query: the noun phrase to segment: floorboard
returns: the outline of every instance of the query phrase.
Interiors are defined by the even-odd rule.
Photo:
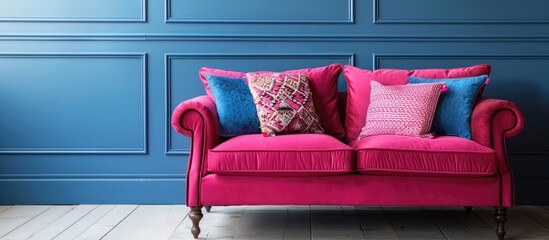
[[[95,240],[100,239],[104,236],[109,232],[121,222],[137,208],[137,205],[119,205],[115,207],[108,213],[75,238],[75,240]]]
[[[14,206],[0,212],[0,237],[3,237],[31,220],[50,208],[52,206]]]
[[[241,218],[235,226],[235,232],[234,239],[251,240],[257,239],[266,240],[279,240],[284,238],[284,232],[286,228],[288,215],[287,210],[288,206],[247,206]]]
[[[387,218],[383,213],[381,207],[356,207],[356,209],[362,229],[363,229],[365,237],[368,239],[393,240],[399,239],[396,234],[391,224]]]
[[[344,240],[359,239],[365,239],[361,226],[356,215],[349,212],[352,211],[343,206],[311,206],[311,239],[317,240],[338,239]]]
[[[1,238],[4,240],[22,240],[31,238],[34,234],[40,231],[76,207],[77,206],[58,206],[49,208],[27,222],[13,230]]]
[[[447,239],[438,227],[433,221],[429,214],[421,208],[411,207],[382,207],[383,212],[391,224],[395,233],[399,239],[405,240],[412,239]]]
[[[78,205],[62,216],[54,221],[45,228],[39,231],[29,238],[31,240],[38,240],[53,239],[74,224],[93,210],[99,206],[97,205]]]
[[[484,239],[490,239],[495,236],[495,232],[488,224],[473,213],[464,211],[466,210],[462,207],[426,207],[425,209],[432,218],[434,222],[446,238],[452,240]]]
[[[108,240],[133,239],[137,240],[141,239],[145,240],[156,239],[168,239],[170,235],[174,232],[179,224],[185,217],[188,210],[187,206],[177,205],[140,205],[137,209],[130,214],[127,218],[101,239]]]
[[[334,206],[214,206],[209,214],[203,209],[204,217],[200,224],[202,231],[199,238],[203,240],[241,239],[268,240],[335,239],[339,240],[358,239],[448,239],[452,240],[469,239],[496,239],[494,213],[494,208],[476,207],[469,214],[461,207],[374,207]],[[0,206],[0,240],[21,240],[25,239],[54,240],[72,239],[83,240],[136,240],[143,239],[166,240],[194,240],[190,231],[192,223],[188,216],[189,208],[182,205],[60,205],[58,206]],[[524,239],[549,239],[549,207],[541,206],[518,206],[508,210],[507,240]]]
[[[311,239],[311,221],[310,206],[290,206],[287,210],[288,215],[287,226],[285,230],[284,236],[283,240],[292,240]]]
[[[72,225],[54,238],[54,240],[73,240],[85,231],[96,222],[112,210],[116,206],[112,205],[100,205],[87,214]]]
[[[507,240],[515,239],[525,239],[532,240],[534,239],[545,240],[549,239],[549,230],[542,226],[534,220],[519,209],[517,208],[511,208],[507,210],[508,220],[505,225],[507,233],[506,238]],[[494,208],[474,208],[474,212],[486,222],[495,230],[496,228],[496,223],[494,217]]]
[[[0,213],[12,207],[12,205],[0,205]]]
[[[534,206],[518,206],[517,208],[533,219],[542,226],[547,229],[549,229],[549,208],[546,208]]]

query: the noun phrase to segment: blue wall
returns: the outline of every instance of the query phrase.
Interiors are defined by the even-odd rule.
[[[486,96],[512,100],[520,105],[527,118],[526,130],[509,141],[510,158],[515,175],[518,203],[549,203],[549,160],[549,128],[546,123],[549,110],[549,43],[549,1],[475,0],[290,0],[268,1],[246,0],[223,1],[173,0],[157,1],[135,0],[28,0],[22,1],[0,0],[0,204],[27,203],[183,203],[189,139],[173,132],[169,124],[171,111],[180,101],[205,94],[196,74],[201,65],[242,71],[287,69],[320,66],[335,62],[369,68],[443,68],[488,63],[493,66],[492,82],[485,91]],[[345,89],[344,81],[340,80],[340,91]]]

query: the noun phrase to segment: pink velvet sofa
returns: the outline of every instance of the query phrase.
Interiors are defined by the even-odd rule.
[[[186,198],[186,203],[191,208],[190,217],[193,222],[192,233],[196,239],[200,233],[199,222],[203,216],[201,210],[204,205],[208,212],[212,206],[245,205],[323,205],[462,206],[469,210],[476,206],[491,206],[496,208],[495,217],[498,224],[497,235],[502,240],[505,234],[506,209],[514,204],[513,178],[506,155],[506,139],[520,132],[524,125],[524,117],[516,105],[509,101],[483,98],[474,107],[471,121],[472,140],[444,135],[434,139],[385,135],[368,137],[358,142],[349,145],[332,136],[320,134],[300,134],[265,137],[259,134],[238,136],[230,139],[221,139],[218,134],[218,120],[215,103],[207,96],[201,96],[180,103],[173,112],[172,125],[176,131],[191,138],[192,145],[188,163]],[[345,93],[340,93],[339,101],[341,120],[345,120]]]

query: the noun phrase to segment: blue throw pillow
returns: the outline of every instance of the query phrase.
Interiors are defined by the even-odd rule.
[[[409,83],[413,84],[439,82],[444,82],[449,90],[441,95],[433,121],[433,129],[437,134],[444,135],[458,136],[464,138],[471,139],[471,134],[470,121],[473,108],[480,90],[488,78],[487,74],[482,76],[461,78],[430,79],[414,77],[408,77]]]
[[[244,78],[230,78],[221,76],[205,75],[215,99],[217,112],[219,117],[220,127],[220,136],[227,137],[249,134],[260,133],[260,125],[256,110],[250,90],[246,83]]]

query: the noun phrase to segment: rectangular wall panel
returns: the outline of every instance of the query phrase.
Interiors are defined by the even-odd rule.
[[[485,89],[484,96],[512,101],[518,105],[524,113],[535,113],[539,116],[548,116],[549,96],[545,93],[549,92],[549,87],[539,73],[545,71],[549,65],[549,55],[411,55],[399,54],[391,55],[377,54],[373,56],[375,68],[402,68],[407,69],[430,68],[448,68],[468,66],[477,64],[488,63],[493,67],[490,77],[492,81]],[[526,115],[526,122],[525,129],[519,134],[508,140],[508,150],[514,154],[549,154],[549,149],[546,138],[549,133],[549,128],[545,119]]]
[[[185,154],[189,152],[190,144],[189,138],[183,136],[172,129],[170,122],[172,110],[182,101],[201,95],[205,95],[205,90],[200,80],[197,75],[200,68],[204,66],[228,70],[245,72],[265,70],[272,71],[280,71],[294,69],[317,67],[328,65],[332,63],[348,64],[354,65],[354,54],[350,53],[346,54],[189,54],[168,54],[166,61],[167,68],[166,73],[167,118],[166,151],[169,154]],[[339,84],[341,92],[341,86],[344,85],[344,80],[340,76]]]
[[[549,15],[546,13],[549,8],[549,1],[541,0],[513,1],[489,0],[448,0],[444,1],[436,0],[374,0],[374,23],[489,23],[522,23],[526,24],[531,23],[549,23]]]
[[[0,125],[2,129],[0,133],[0,153],[146,153],[146,55],[142,54],[0,54]]]
[[[95,0],[91,1],[85,0],[0,0],[0,21],[51,21],[74,22],[90,21],[95,22],[142,22],[146,21],[146,0]]]
[[[320,3],[316,0],[288,0],[268,1],[246,0],[234,0],[230,1],[222,0],[210,0],[206,1],[196,0],[166,0],[166,10],[167,22],[215,22],[222,23],[231,22],[254,23],[354,23],[353,0],[325,0]]]

